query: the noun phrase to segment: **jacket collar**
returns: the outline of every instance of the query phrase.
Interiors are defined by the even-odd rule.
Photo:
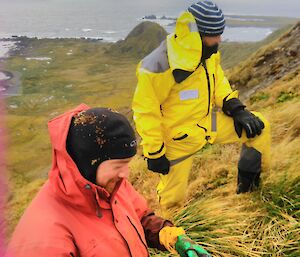
[[[72,207],[79,209],[83,212],[94,213],[98,213],[100,208],[111,209],[110,204],[111,196],[105,189],[86,180],[80,173],[75,163],[69,155],[66,149],[66,141],[70,124],[73,116],[82,111],[89,109],[88,105],[82,104],[74,109],[48,122],[48,126],[52,147],[52,167],[49,173],[49,179],[51,187],[55,197]]]

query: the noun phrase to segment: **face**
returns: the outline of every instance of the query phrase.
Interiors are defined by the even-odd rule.
[[[204,36],[202,38],[203,43],[207,46],[209,47],[220,43],[221,41],[221,35],[212,37]]]
[[[107,160],[101,163],[98,167],[96,177],[96,184],[104,188],[107,192],[112,193],[116,185],[121,179],[126,178],[126,180],[129,176],[130,171],[128,165],[132,158],[126,158],[128,159],[123,159]]]

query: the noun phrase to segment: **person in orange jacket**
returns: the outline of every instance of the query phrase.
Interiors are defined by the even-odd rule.
[[[134,132],[127,119],[119,113],[106,108],[90,108],[84,104],[52,120],[48,124],[52,146],[53,161],[48,180],[41,189],[25,212],[15,230],[6,252],[6,257],[92,257],[104,256],[115,257],[138,257],[149,256],[148,247],[152,247],[162,250],[176,251],[182,256],[210,256],[207,252],[186,236],[183,228],[176,227],[169,221],[155,215],[153,211],[148,208],[146,201],[133,187],[128,181],[129,171],[128,164],[136,152],[136,140]]]

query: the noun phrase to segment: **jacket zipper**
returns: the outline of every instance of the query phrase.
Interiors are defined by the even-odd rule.
[[[99,204],[98,206],[98,201],[99,195],[98,197],[98,192],[96,189],[95,193],[94,198],[96,206],[96,216],[100,218],[102,217],[102,213],[101,212]],[[124,240],[127,246],[130,256],[133,257],[128,243],[125,238],[115,225],[115,226],[117,230],[121,236]],[[115,224],[115,219],[113,215],[113,223]],[[117,186],[118,187],[120,187],[120,183],[121,184],[120,182]],[[116,190],[115,191],[113,194],[115,194]]]
[[[125,238],[115,225],[116,229],[117,229],[117,230],[126,243],[130,256],[133,257],[131,251],[131,250],[128,243]],[[115,219],[113,216],[113,220],[114,224],[115,224]]]
[[[115,226],[115,227],[119,233],[126,243],[130,256],[133,257],[131,251],[131,250],[128,243],[125,238],[119,230],[115,224],[115,219],[113,214],[113,216],[113,222]],[[121,185],[122,181],[120,181],[116,186],[113,193],[111,195],[111,201],[114,201],[114,198],[116,193]],[[111,212],[113,213],[113,211]]]
[[[127,217],[128,219],[131,224],[135,230],[139,237],[141,242],[143,243],[144,247],[145,247],[148,254],[149,257],[149,254],[147,244],[146,246],[140,235],[137,229],[128,216]]]
[[[206,116],[208,115],[210,110],[211,94],[211,87],[210,82],[209,75],[205,61],[203,63],[204,70],[205,69],[207,81],[208,83],[208,110]]]
[[[99,204],[98,203],[99,198],[98,193],[98,192],[99,191],[95,190],[95,196],[94,198],[96,206],[96,215],[98,218],[102,218],[102,215]]]

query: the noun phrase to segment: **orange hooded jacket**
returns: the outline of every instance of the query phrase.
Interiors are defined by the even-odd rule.
[[[163,226],[172,226],[172,223],[154,215],[152,211],[148,209],[145,199],[139,195],[127,180],[122,180],[110,196],[105,189],[90,182],[82,177],[76,165],[66,151],[66,140],[72,116],[83,110],[90,108],[82,103],[77,108],[50,121],[48,125],[52,144],[53,158],[52,168],[49,174],[49,178],[25,212],[16,228],[8,247],[6,257],[71,257],[98,257],[102,256],[117,257],[139,257],[148,256],[147,246],[165,250],[159,243],[158,233]]]

